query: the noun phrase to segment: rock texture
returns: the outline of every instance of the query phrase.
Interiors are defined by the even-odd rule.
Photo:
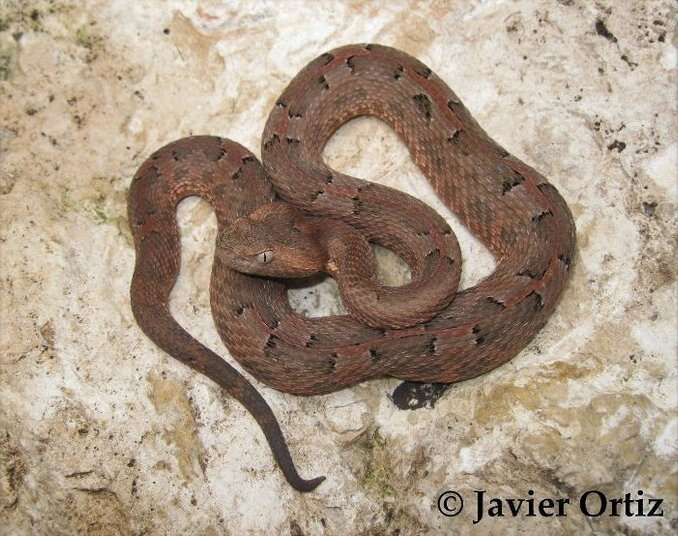
[[[126,535],[195,534],[388,535],[562,533],[669,534],[677,525],[676,230],[677,166],[675,3],[668,0],[629,1],[529,0],[287,2],[3,0],[0,9],[0,535]],[[136,168],[155,148],[184,135],[206,133],[233,138],[258,153],[264,121],[278,94],[301,67],[321,52],[348,42],[378,42],[399,47],[423,60],[454,88],[487,131],[505,147],[545,173],[569,201],[578,226],[579,248],[571,283],[554,317],[534,342],[507,366],[449,389],[431,409],[399,410],[388,397],[398,382],[377,381],[326,397],[296,398],[259,386],[277,413],[302,473],[329,477],[316,493],[301,496],[286,485],[257,426],[237,403],[154,347],[135,326],[127,298],[134,257],[126,217],[126,190]],[[470,285],[492,270],[493,259],[438,203],[396,136],[380,122],[364,119],[342,127],[326,151],[334,167],[411,192],[444,212],[459,234],[465,256],[464,285]],[[563,518],[487,518],[474,526],[470,497],[475,488],[501,497],[576,497],[593,488],[614,497],[638,491],[664,499],[664,518],[584,517],[574,507]],[[179,208],[184,250],[182,275],[173,297],[174,313],[194,335],[229,359],[210,319],[207,289],[216,223],[207,204],[189,199]],[[341,310],[332,283],[291,291],[297,308],[315,316]],[[437,512],[436,497],[448,488],[464,494],[470,510],[450,519]],[[405,277],[402,265],[383,254],[384,278],[397,281]]]

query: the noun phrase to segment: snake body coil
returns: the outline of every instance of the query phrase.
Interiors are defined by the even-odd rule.
[[[143,331],[166,352],[215,381],[241,402],[258,421],[286,478],[297,490],[310,491],[323,479],[302,480],[297,473],[275,417],[262,397],[241,374],[183,330],[169,313],[169,296],[180,269],[180,248],[175,206],[186,196],[200,196],[210,203],[216,212],[219,234],[210,290],[214,323],[233,357],[257,379],[281,391],[302,395],[329,393],[372,378],[389,376],[411,381],[452,383],[483,374],[513,358],[547,322],[567,281],[575,245],[575,228],[569,209],[557,190],[537,171],[512,156],[490,139],[447,85],[419,61],[398,50],[378,45],[348,45],[324,54],[305,67],[286,88],[270,115],[262,139],[263,168],[248,150],[231,141],[205,135],[181,139],[158,150],[138,169],[129,192],[129,216],[138,255],[130,292],[134,314]],[[439,197],[496,257],[496,270],[477,285],[456,293],[461,267],[458,244],[447,223],[424,203],[396,190],[336,172],[323,163],[322,150],[335,131],[350,119],[366,115],[382,119],[396,131]],[[295,313],[289,305],[286,286],[280,279],[252,274],[275,275],[276,262],[295,266],[295,275],[321,269],[335,276],[352,315],[311,319]],[[375,282],[368,243],[378,243],[400,255],[411,268],[412,282],[402,287],[384,287]],[[320,253],[301,244],[320,243]],[[363,238],[349,238],[357,231]]]

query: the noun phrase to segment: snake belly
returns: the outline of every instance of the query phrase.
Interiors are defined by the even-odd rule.
[[[402,192],[337,172],[324,163],[321,152],[338,127],[357,116],[373,116],[389,124],[407,146],[412,157],[442,201],[496,257],[496,270],[477,285],[460,292],[435,316],[403,329],[372,328],[347,315],[307,319],[290,308],[285,282],[235,272],[215,257],[209,293],[216,327],[233,357],[255,378],[281,391],[305,396],[328,393],[371,379],[388,376],[416,382],[454,383],[483,374],[513,358],[547,322],[568,279],[575,248],[575,229],[572,215],[560,194],[542,175],[504,150],[484,132],[451,89],[426,66],[402,51],[379,45],[350,45],[327,52],[309,63],[285,89],[268,118],[262,138],[262,167],[253,154],[234,142],[211,136],[188,137],[163,147],[142,164],[129,191],[129,214],[137,255],[131,291],[133,312],[143,331],[166,352],[214,380],[245,406],[258,421],[286,478],[297,489],[308,492],[322,479],[304,480],[298,476],[276,419],[263,398],[241,374],[183,330],[169,313],[169,295],[178,274],[180,251],[175,207],[183,198],[196,195],[210,202],[216,213],[219,229],[277,197],[309,214],[339,219],[361,231],[369,241],[391,249],[405,260],[422,287],[389,291],[406,303],[410,292],[436,292],[436,286],[425,283],[444,276],[458,279],[460,265],[456,241],[445,221],[426,205]]]

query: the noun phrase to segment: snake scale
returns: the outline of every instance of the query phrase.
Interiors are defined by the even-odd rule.
[[[210,378],[243,404],[260,425],[288,482],[299,491],[312,491],[325,477],[303,480],[297,472],[275,416],[265,400],[243,375],[185,331],[170,314],[169,299],[180,269],[180,244],[176,216],[177,203],[189,196],[200,196],[212,205],[219,225],[210,289],[211,307],[216,326],[232,356],[256,379],[279,390],[301,396],[329,393],[370,379],[389,376],[415,382],[456,382],[484,374],[514,357],[548,321],[568,278],[575,247],[575,223],[564,200],[542,175],[504,150],[486,134],[452,90],[425,65],[402,51],[379,45],[349,45],[325,53],[308,64],[289,84],[270,113],[262,138],[262,166],[253,154],[236,142],[212,136],[193,136],[170,143],[150,156],[137,171],[129,191],[129,217],[136,249],[136,264],[131,286],[131,304],[137,322],[146,335],[170,355]],[[337,172],[323,163],[322,150],[338,127],[358,116],[373,116],[389,124],[399,136],[436,193],[496,258],[496,270],[474,287],[458,291],[461,263],[459,246],[447,222],[424,203],[402,192]],[[321,271],[335,277],[349,314],[310,319],[291,310],[284,277],[305,277]],[[372,242],[393,250],[411,269],[411,281],[400,287],[381,286],[375,275]]]

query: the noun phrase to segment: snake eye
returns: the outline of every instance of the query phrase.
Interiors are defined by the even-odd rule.
[[[269,250],[267,250],[258,254],[256,257],[257,262],[265,264],[271,262],[273,258],[273,251]]]

